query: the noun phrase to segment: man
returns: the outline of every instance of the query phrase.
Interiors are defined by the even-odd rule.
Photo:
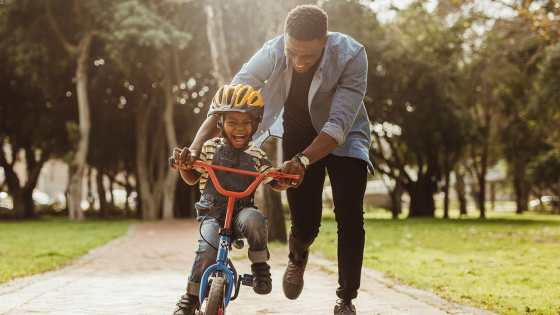
[[[280,184],[292,186],[287,193],[292,222],[289,234],[289,262],[283,278],[283,290],[288,299],[297,299],[303,288],[303,276],[309,253],[309,248],[318,234],[321,220],[323,184],[325,180],[325,171],[329,173],[335,208],[335,218],[338,224],[338,249],[339,287],[336,292],[339,298],[334,309],[334,314],[357,314],[351,299],[356,298],[360,282],[365,233],[363,226],[363,201],[367,180],[367,170],[374,171],[368,156],[371,139],[369,121],[363,102],[363,98],[366,90],[367,60],[364,47],[346,35],[327,32],[328,17],[324,11],[314,5],[301,5],[291,11],[286,20],[284,34],[266,43],[235,76],[232,83],[248,85],[259,89],[266,105],[263,120],[255,137],[258,144],[262,143],[268,135],[279,135],[283,137],[283,172],[300,175],[300,181],[280,180]],[[205,141],[219,134],[215,117],[210,115],[200,129],[190,149],[198,155]]]

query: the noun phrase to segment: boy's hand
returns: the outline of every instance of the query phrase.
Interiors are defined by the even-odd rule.
[[[190,149],[186,147],[182,149],[176,148],[174,148],[173,153],[173,160],[174,158],[176,164],[180,165],[182,169],[190,170],[196,160],[196,154],[194,150],[190,150]],[[172,169],[176,169],[176,166],[172,164],[172,160],[170,157],[169,162],[169,164]]]

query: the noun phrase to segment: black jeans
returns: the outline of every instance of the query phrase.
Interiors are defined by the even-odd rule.
[[[367,181],[367,163],[360,159],[330,154],[324,158],[309,166],[305,173],[303,183],[297,188],[288,188],[287,196],[291,217],[291,225],[289,237],[290,260],[296,265],[305,267],[309,247],[318,234],[321,223],[323,186],[325,179],[325,171],[328,172],[331,184],[335,209],[335,217],[338,227],[338,253],[339,287],[336,293],[339,298],[346,299],[352,299],[356,298],[360,283],[365,237],[363,213],[363,202]],[[307,146],[293,145],[286,138],[283,142],[283,160],[288,160],[298,153],[303,151]]]

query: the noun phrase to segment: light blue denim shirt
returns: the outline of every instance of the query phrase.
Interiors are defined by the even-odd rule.
[[[368,163],[368,168],[373,174],[373,167],[369,159],[369,150],[371,142],[371,135],[369,119],[363,101],[366,90],[368,64],[364,47],[348,36],[340,33],[329,32],[330,36],[322,58],[312,81],[309,92],[308,103],[312,123],[317,133],[324,132],[330,135],[338,143],[338,147],[333,150],[332,154],[362,159]],[[284,34],[267,42],[242,68],[231,83],[249,85],[260,91],[265,105],[263,120],[255,136],[254,142],[259,146],[270,136],[282,137],[283,133],[282,117],[283,113],[283,108],[288,96],[293,72],[293,67],[285,55]]]

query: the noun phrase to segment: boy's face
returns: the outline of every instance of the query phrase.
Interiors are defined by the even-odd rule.
[[[231,113],[226,113],[224,116],[224,133],[231,143],[235,148],[242,148],[247,143],[252,132],[253,122],[252,118],[249,114],[243,113],[233,112]]]

